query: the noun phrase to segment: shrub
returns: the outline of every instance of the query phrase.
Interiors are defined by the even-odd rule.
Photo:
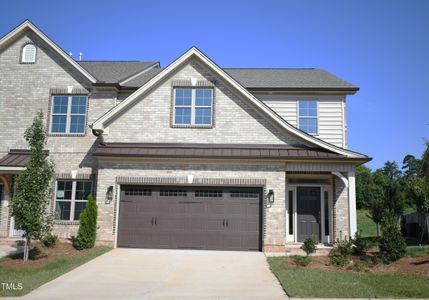
[[[317,242],[315,237],[313,236],[311,236],[304,241],[302,246],[301,247],[306,253],[307,257],[308,256],[316,252],[317,248]]]
[[[300,266],[304,266],[302,267],[308,266],[311,261],[311,258],[309,256],[305,256],[295,255],[296,256],[292,256],[292,258],[297,265]]]
[[[39,246],[35,245],[29,249],[28,258],[31,260],[36,260],[42,258],[47,257],[47,254],[43,251],[42,250]]]
[[[339,267],[343,267],[350,263],[349,257],[344,256],[340,255],[334,255],[330,257],[330,264]]]
[[[353,253],[353,242],[349,237],[347,240],[347,238],[343,240],[337,239],[336,242],[336,246],[333,250],[333,254],[337,256],[341,256],[348,257]]]
[[[354,254],[359,255],[364,255],[369,248],[370,248],[371,244],[369,240],[362,237],[361,234],[361,230],[360,232],[356,232],[354,239],[353,238],[352,242],[354,246],[353,250]]]
[[[53,235],[50,233],[48,234],[42,238],[41,243],[42,241],[43,245],[49,248],[54,248],[58,240],[58,237],[55,235]]]
[[[95,245],[97,224],[97,206],[91,195],[88,198],[88,202],[84,210],[80,216],[80,223],[78,232],[77,236],[72,238],[73,246],[79,250],[91,248]]]
[[[380,252],[380,256],[385,263],[390,263],[395,261],[403,257],[406,253],[406,244],[405,240],[402,236],[400,231],[397,225],[393,222],[389,222],[383,226],[382,235],[379,245]]]

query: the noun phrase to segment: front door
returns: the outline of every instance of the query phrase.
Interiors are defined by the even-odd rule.
[[[314,235],[319,242],[320,240],[320,233],[321,211],[321,192],[320,187],[297,187],[297,227],[298,231],[297,234],[297,238],[298,242],[302,242],[306,239]]]

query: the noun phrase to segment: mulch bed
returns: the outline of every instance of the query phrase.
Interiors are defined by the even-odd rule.
[[[352,266],[357,263],[370,262],[371,255],[364,257],[351,256],[349,265],[344,267],[339,267],[331,265],[327,256],[316,256],[312,257],[311,263],[305,267],[298,266],[300,268],[306,268],[320,270],[324,271],[341,272],[365,273],[374,274],[389,274],[412,275],[416,275],[428,278],[429,280],[429,257],[428,255],[413,257],[405,257],[393,263],[387,265],[382,263],[374,264],[369,263],[363,270],[359,271]],[[291,259],[286,259],[282,262],[286,266],[297,266],[293,260]]]
[[[94,252],[101,247],[96,247],[89,249],[81,250],[77,250],[73,247],[71,243],[65,242],[58,242],[54,248],[48,248],[39,242],[33,242],[31,247],[36,246],[41,252],[29,259],[27,263],[23,264],[23,259],[22,261],[23,253],[17,254],[0,261],[0,267],[12,269],[21,268],[24,266],[28,268],[38,268],[55,261],[59,259],[68,259],[80,256],[83,254]]]

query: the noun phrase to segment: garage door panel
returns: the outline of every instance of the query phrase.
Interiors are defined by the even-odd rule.
[[[178,248],[236,250],[258,250],[261,246],[261,190],[256,188],[187,187],[131,187],[123,186],[119,210],[118,241],[118,246],[153,248]]]

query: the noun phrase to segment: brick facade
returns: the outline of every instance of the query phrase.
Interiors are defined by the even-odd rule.
[[[108,125],[104,138],[105,142],[190,143],[273,144],[302,145],[302,141],[278,128],[198,61],[191,60],[150,91]],[[96,200],[99,207],[98,230],[98,242],[114,244],[115,238],[116,210],[118,198],[117,181],[118,177],[148,177],[183,178],[191,174],[197,179],[254,179],[263,180],[265,189],[273,189],[275,193],[275,203],[270,207],[264,208],[263,229],[263,244],[265,250],[284,249],[286,241],[286,162],[241,162],[221,161],[215,162],[169,161],[151,161],[97,160],[92,154],[100,141],[87,126],[87,133],[82,136],[49,136],[47,146],[57,174],[70,174],[72,170],[77,170],[78,174],[95,175]],[[89,94],[87,124],[92,123],[128,95],[119,93],[113,90],[97,90],[80,74],[54,52],[39,37],[29,32],[15,38],[14,42],[0,51],[0,64],[1,68],[0,87],[0,158],[10,149],[28,148],[22,135],[38,111],[42,109],[47,125],[52,90],[66,90],[70,85],[75,89],[86,89]],[[215,105],[214,125],[211,129],[189,128],[175,128],[171,127],[172,92],[174,83],[180,81],[190,81],[191,77],[214,84]],[[336,238],[348,233],[348,193],[342,181],[335,178],[334,213],[334,230]],[[35,64],[19,64],[21,49],[29,41],[37,46],[37,60]],[[53,232],[64,239],[76,234],[79,222],[56,222]],[[0,205],[0,236],[6,236],[9,231],[9,207]],[[104,198],[108,186],[115,186],[114,201],[107,203]]]

